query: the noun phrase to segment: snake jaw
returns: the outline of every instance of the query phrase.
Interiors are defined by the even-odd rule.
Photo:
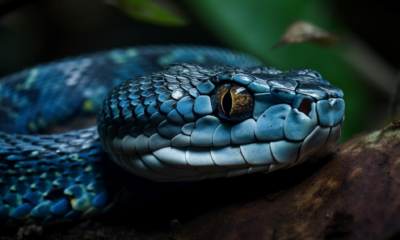
[[[205,68],[194,64],[176,64],[160,72],[142,76],[118,86],[110,92],[104,104],[104,109],[99,118],[99,130],[105,149],[113,160],[131,173],[156,181],[196,181],[209,178],[228,177],[257,172],[268,172],[301,164],[312,156],[321,157],[331,148],[341,134],[344,107],[343,94],[341,90],[327,84],[316,71],[305,69],[300,69],[284,72],[272,68],[262,67],[245,69],[226,67]],[[136,105],[122,104],[118,99],[125,95],[121,89],[130,92],[131,100]],[[250,114],[233,115],[236,106],[250,107]],[[105,119],[110,119],[113,124],[111,128]],[[165,84],[159,84],[162,78]],[[247,91],[248,95],[240,96]],[[230,98],[225,99],[228,93]]]

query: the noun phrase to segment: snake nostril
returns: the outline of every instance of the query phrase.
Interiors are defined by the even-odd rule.
[[[299,111],[303,113],[308,116],[311,111],[311,107],[312,101],[309,99],[305,98],[305,100],[304,98],[298,108],[298,112]]]

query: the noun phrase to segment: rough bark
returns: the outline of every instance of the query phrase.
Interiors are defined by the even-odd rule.
[[[336,146],[330,155],[321,160],[316,164],[299,167],[266,175],[258,174],[235,178],[204,181],[193,187],[145,205],[135,206],[129,211],[113,216],[86,222],[63,224],[42,228],[21,228],[17,235],[3,238],[28,239],[173,239],[179,240],[188,239],[368,239],[400,239],[400,120],[375,131],[359,135]]]

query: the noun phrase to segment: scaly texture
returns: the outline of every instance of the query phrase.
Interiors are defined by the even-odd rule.
[[[297,69],[285,72],[270,67],[256,67],[260,64],[255,60],[242,54],[214,48],[198,47],[173,47],[145,47],[111,51],[69,59],[29,69],[0,80],[0,129],[12,133],[0,133],[0,158],[1,178],[0,193],[3,203],[0,207],[0,220],[9,224],[34,221],[45,222],[65,218],[87,218],[100,215],[155,196],[179,185],[156,183],[141,178],[164,182],[185,181],[195,181],[209,178],[228,177],[257,172],[268,172],[297,165],[325,154],[340,136],[344,118],[344,104],[342,91],[332,86],[315,71],[307,69]],[[25,135],[39,132],[54,122],[66,121],[72,116],[80,116],[100,110],[98,121],[98,133],[95,127],[61,134],[45,135]],[[116,164],[105,158],[101,146],[107,153]],[[126,175],[117,165],[138,177]],[[170,65],[160,70],[161,66]]]

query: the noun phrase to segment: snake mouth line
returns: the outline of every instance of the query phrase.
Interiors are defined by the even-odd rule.
[[[185,147],[179,146],[171,146],[170,142],[163,146],[153,146],[152,142],[147,140],[149,145],[147,152],[142,149],[137,152],[129,152],[124,153],[124,149],[132,149],[132,146],[126,146],[116,147],[119,141],[110,141],[108,146],[110,157],[116,161],[116,163],[135,175],[143,176],[154,181],[196,181],[204,179],[219,177],[229,177],[258,172],[263,172],[268,173],[278,169],[287,168],[302,164],[312,156],[317,157],[323,156],[333,145],[341,134],[343,121],[340,124],[332,127],[323,127],[317,126],[315,130],[303,141],[286,141],[288,140],[256,142],[241,145],[237,144],[233,144],[225,147],[201,146],[190,145]],[[142,145],[147,138],[140,137],[140,145]],[[116,148],[121,150],[115,151]]]

